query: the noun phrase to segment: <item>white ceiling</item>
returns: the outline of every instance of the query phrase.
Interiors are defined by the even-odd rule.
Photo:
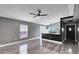
[[[8,4],[7,5],[5,4],[1,5],[0,6],[0,16],[12,18],[25,21],[36,23],[45,25],[49,25],[50,23],[54,23],[60,21],[61,16],[62,17],[71,16],[73,15],[73,11],[74,5],[69,4],[71,5],[67,4],[12,4],[14,5],[10,4],[12,5]],[[41,12],[49,15],[47,16],[46,16],[39,18],[32,18],[33,16],[27,13],[33,13],[31,12],[36,13],[37,13],[37,9],[39,8],[43,11]]]

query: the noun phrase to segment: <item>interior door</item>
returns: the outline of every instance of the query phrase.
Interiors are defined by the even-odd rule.
[[[66,40],[75,41],[75,25],[66,25]]]

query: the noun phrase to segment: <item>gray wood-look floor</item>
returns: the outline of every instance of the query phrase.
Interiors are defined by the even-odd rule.
[[[35,48],[30,51],[29,50],[29,54],[55,54],[60,53],[62,46],[63,45],[60,45],[53,43],[45,41],[43,41],[43,46],[37,49],[37,47],[35,50]]]
[[[53,42],[43,41],[43,43],[41,47],[40,48],[40,43],[39,39],[35,39],[35,40],[24,41],[24,42],[19,43],[7,46],[3,47],[0,47],[0,54],[20,54],[20,46],[24,45],[28,45],[28,49],[27,50],[28,54],[60,54],[64,53],[65,55],[64,50],[64,49],[63,45],[52,43]],[[26,50],[26,49],[25,48],[25,50]]]

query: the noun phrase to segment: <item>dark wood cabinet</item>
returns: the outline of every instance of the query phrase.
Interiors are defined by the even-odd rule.
[[[43,33],[42,36],[42,38],[51,40],[60,41],[61,42],[62,41],[61,36],[60,34],[51,34]]]

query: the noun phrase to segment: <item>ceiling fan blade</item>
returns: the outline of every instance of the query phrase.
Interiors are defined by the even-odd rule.
[[[41,11],[42,10],[38,9],[38,13],[41,13]]]
[[[42,14],[39,16],[47,16],[49,14]]]
[[[34,18],[38,17],[36,16],[38,15],[34,16],[32,17]]]
[[[37,15],[34,13],[29,13],[29,14],[33,15]]]

